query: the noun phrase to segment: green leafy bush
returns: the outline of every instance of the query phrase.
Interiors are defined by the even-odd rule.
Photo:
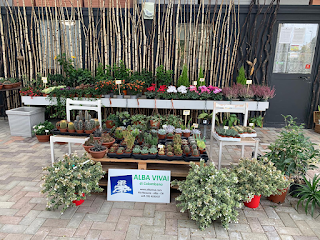
[[[188,76],[188,69],[186,65],[184,65],[183,68],[182,72],[179,78],[177,83],[177,87],[180,87],[181,85],[186,86],[186,87],[190,85],[190,82]]]
[[[42,177],[44,181],[41,192],[47,194],[48,201],[46,206],[47,210],[54,210],[63,205],[61,212],[64,212],[69,206],[73,206],[75,205],[71,202],[75,200],[85,199],[92,192],[102,192],[103,190],[98,184],[100,179],[104,176],[105,172],[103,170],[100,162],[96,163],[85,154],[79,157],[75,154],[71,154],[70,156],[65,155],[64,159],[57,161],[51,166],[42,169],[49,172]],[[81,196],[83,192],[86,196]]]
[[[221,222],[224,228],[228,228],[228,223],[237,221],[238,212],[236,209],[243,205],[239,202],[242,196],[234,191],[236,185],[238,181],[236,174],[227,169],[217,170],[213,164],[204,165],[204,161],[202,159],[199,166],[191,161],[191,168],[185,181],[173,181],[171,185],[178,185],[181,195],[175,199],[180,202],[177,206],[182,207],[181,212],[189,211],[191,215],[191,219],[196,221],[202,231],[211,224],[215,219],[221,219]]]
[[[239,83],[243,85],[247,85],[246,84],[247,79],[246,79],[244,66],[241,66],[241,68],[239,70],[238,76],[236,77],[237,83]]]

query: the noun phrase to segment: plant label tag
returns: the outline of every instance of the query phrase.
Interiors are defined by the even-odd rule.
[[[160,144],[158,144],[158,148],[160,149],[164,148],[164,145]]]
[[[122,84],[122,80],[115,80],[115,84],[118,85]]]
[[[198,128],[198,124],[194,123],[193,122],[193,127],[196,128]]]
[[[205,78],[200,78],[199,80],[200,82],[204,82],[205,80]]]
[[[183,113],[183,115],[190,115],[190,110],[184,110]]]
[[[227,130],[230,128],[228,126],[224,126],[224,129]]]
[[[249,126],[252,127],[254,126],[254,123],[249,123]]]
[[[246,83],[247,84],[249,85],[252,84],[252,80],[247,80]]]
[[[42,77],[42,80],[45,85],[47,82],[47,77]]]
[[[203,124],[207,124],[207,120],[203,120]]]
[[[193,81],[193,85],[196,86],[197,86],[197,81]]]

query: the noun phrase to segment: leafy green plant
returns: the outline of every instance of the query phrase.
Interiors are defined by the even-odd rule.
[[[38,125],[33,126],[33,132],[37,135],[44,135],[48,134],[49,135],[51,130],[55,129],[54,128],[54,125],[50,122],[47,120],[45,122],[37,124]],[[46,131],[47,130],[50,132],[46,133]]]
[[[181,85],[185,86],[189,86],[190,84],[190,82],[188,76],[188,69],[186,65],[184,65],[183,68],[182,72],[179,78],[177,83],[177,87],[180,87]]]
[[[319,186],[320,176],[319,174],[315,174],[312,180],[307,180],[305,176],[303,176],[304,182],[305,180],[306,185],[299,185],[300,187],[296,189],[297,194],[296,192],[295,196],[297,197],[301,197],[297,204],[298,208],[301,202],[304,208],[305,206],[305,213],[307,214],[309,210],[309,206],[311,203],[310,212],[312,217],[313,217],[314,211],[316,206],[320,207],[320,193]]]
[[[204,78],[203,69],[201,65],[200,67],[198,77],[197,86],[205,86],[205,81],[200,81],[201,78]]]
[[[73,206],[75,205],[71,202],[75,200],[85,199],[92,192],[102,192],[103,190],[98,184],[100,179],[104,176],[105,172],[103,170],[100,162],[96,163],[85,154],[79,157],[75,154],[65,155],[63,160],[55,161],[52,166],[45,167],[43,170],[47,172],[42,178],[44,181],[41,192],[47,195],[48,201],[46,206],[47,210],[53,210],[58,209],[59,206],[64,205],[60,212],[64,212],[69,206]],[[86,196],[81,196],[83,192]]]
[[[256,117],[249,118],[249,123],[252,123],[256,126],[262,127],[263,125],[263,117],[260,115]]]
[[[283,173],[275,167],[273,163],[266,158],[264,158],[260,160],[254,159],[241,159],[237,165],[232,167],[232,171],[235,173],[238,178],[237,189],[238,193],[242,196],[242,200],[246,201],[250,201],[255,195],[259,196],[260,195],[267,196],[279,194],[280,188],[282,192],[288,187],[290,182],[285,179]]]
[[[163,65],[161,65],[157,67],[156,72],[156,81],[158,86],[163,85],[170,85],[172,81],[172,77],[173,71],[171,70],[166,71]]]
[[[230,114],[230,116],[223,121],[223,125],[229,125],[227,126],[232,127],[233,125],[237,125],[237,124],[240,120],[238,119],[236,114]]]
[[[246,79],[244,66],[241,66],[240,70],[239,68],[239,72],[237,78],[236,77],[237,83],[243,84],[241,85],[246,85],[246,83],[247,79]]]
[[[316,164],[320,161],[320,154],[319,150],[315,149],[314,146],[315,144],[311,142],[309,138],[304,136],[303,129],[305,124],[297,125],[297,124],[292,116],[288,115],[289,116],[284,116],[286,126],[280,133],[279,138],[275,142],[270,144],[269,148],[270,152],[264,155],[274,163],[277,168],[283,172],[297,183],[299,183],[301,176],[305,176],[307,170],[313,169],[317,168]]]
[[[173,186],[177,184],[182,194],[175,199],[180,203],[176,205],[181,208],[181,212],[189,211],[191,215],[191,219],[196,221],[202,231],[217,219],[220,219],[223,227],[228,228],[229,223],[237,221],[238,212],[235,208],[240,208],[242,204],[239,201],[242,196],[234,191],[238,180],[236,174],[225,168],[218,171],[213,164],[209,164],[205,165],[202,159],[199,166],[192,162],[190,165],[191,167],[185,181],[178,181],[176,180],[171,183]]]

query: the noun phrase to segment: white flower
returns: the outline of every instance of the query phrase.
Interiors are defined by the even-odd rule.
[[[183,94],[187,93],[187,87],[182,85],[177,89],[178,91],[179,92]]]
[[[168,93],[177,93],[177,90],[175,86],[169,86],[167,90]]]

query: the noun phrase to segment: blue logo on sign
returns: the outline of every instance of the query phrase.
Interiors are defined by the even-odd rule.
[[[110,177],[111,187],[111,195],[119,193],[124,193],[133,194],[132,177],[132,175],[127,175],[123,176],[120,176]]]

